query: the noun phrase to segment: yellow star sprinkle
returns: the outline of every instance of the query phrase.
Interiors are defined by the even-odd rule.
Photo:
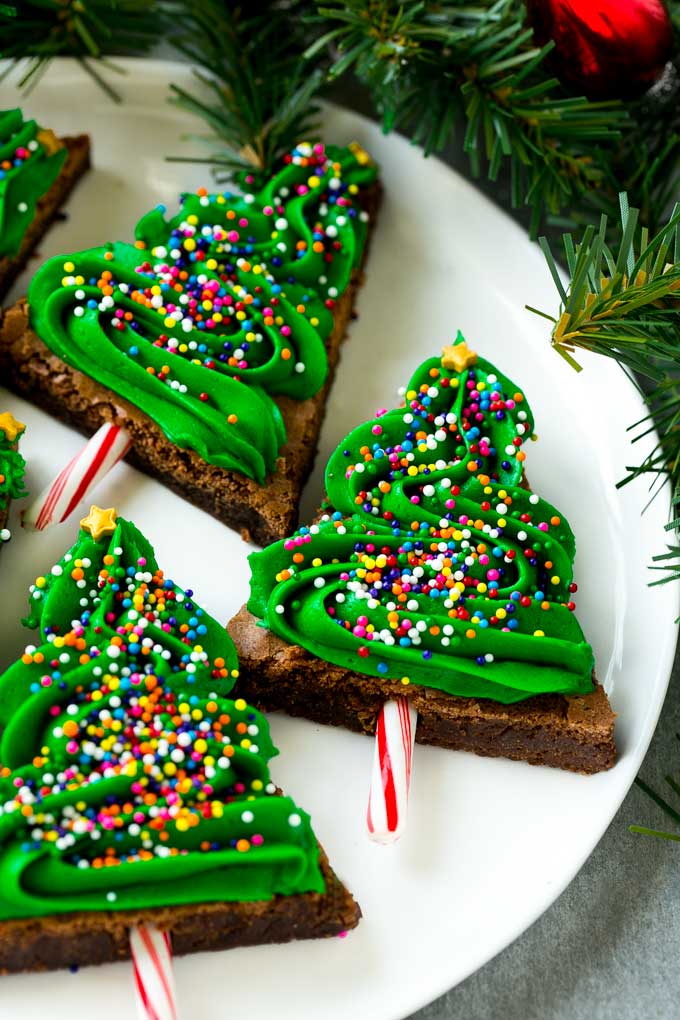
[[[477,353],[471,350],[464,341],[458,344],[445,346],[442,350],[442,366],[447,369],[452,369],[460,373],[477,362],[478,358]]]
[[[52,129],[38,129],[36,136],[37,141],[45,148],[48,155],[55,153],[64,147],[64,143],[58,138]]]
[[[368,152],[362,147],[360,143],[356,141],[352,141],[348,146],[349,149],[355,157],[357,161],[360,165],[368,165],[373,162],[372,158]]]
[[[15,442],[17,438],[25,429],[25,425],[19,421],[8,411],[0,415],[0,431],[3,431],[8,441]]]
[[[92,504],[88,515],[80,521],[80,526],[91,534],[96,542],[103,536],[113,534],[116,528],[117,511],[113,508],[102,509]]]

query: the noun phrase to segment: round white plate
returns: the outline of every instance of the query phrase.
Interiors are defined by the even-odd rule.
[[[590,777],[417,746],[408,832],[391,849],[371,845],[365,833],[366,796],[373,748],[371,739],[279,716],[271,720],[281,755],[274,763],[275,779],[307,809],[335,867],[361,903],[365,919],[347,938],[199,955],[176,960],[177,993],[182,1018],[344,1020],[349,1016],[385,1020],[405,1017],[469,975],[519,935],[550,905],[583,864],[619,807],[648,747],[665,693],[676,641],[677,587],[647,588],[649,558],[662,549],[666,502],[662,497],[641,518],[646,486],[614,487],[641,450],[631,451],[625,428],[644,414],[637,394],[614,363],[584,357],[585,371],[578,377],[550,348],[545,322],[524,311],[524,303],[553,310],[557,299],[541,254],[512,221],[451,170],[356,115],[333,109],[326,117],[323,136],[331,142],[361,141],[380,161],[386,193],[359,302],[360,319],[351,328],[328,406],[317,469],[306,490],[304,509],[310,514],[320,499],[325,458],[347,431],[381,406],[392,406],[415,365],[450,341],[459,326],[472,345],[522,385],[534,409],[540,441],[529,450],[528,469],[533,486],[568,517],[578,538],[578,611],[616,711],[620,760],[611,772]],[[95,167],[69,201],[69,219],[52,230],[41,246],[41,257],[130,236],[137,217],[160,200],[174,209],[179,191],[210,183],[206,167],[166,162],[165,155],[199,151],[199,145],[179,138],[202,127],[166,103],[168,80],[189,84],[188,68],[159,61],[131,62],[118,84],[126,102],[115,106],[68,61],[54,66],[24,107],[42,123],[64,133],[91,132]],[[95,494],[100,505],[115,505],[151,538],[163,569],[194,590],[207,610],[226,622],[248,594],[247,547],[236,534],[125,465],[119,465]],[[0,1012],[13,1020],[47,1016],[55,1020],[120,1020],[134,1015],[131,966],[120,965],[0,979]],[[19,625],[28,584],[74,541],[77,518],[38,537],[20,532],[14,507],[15,538],[2,553],[3,614],[0,623],[0,668],[12,661],[28,638]],[[24,443],[30,491],[37,492],[82,444],[78,435],[0,389],[0,404],[29,424]],[[0,106],[18,104],[19,96],[5,85]]]

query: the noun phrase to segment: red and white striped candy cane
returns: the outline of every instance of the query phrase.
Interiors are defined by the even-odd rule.
[[[153,925],[140,925],[130,930],[130,946],[134,972],[139,1020],[177,1020],[171,945],[169,935],[160,931]]]
[[[406,697],[398,697],[385,703],[378,718],[377,724],[373,766],[367,813],[367,825],[370,838],[379,843],[388,844],[397,840],[403,833],[405,828],[414,744],[418,717],[417,712]]]
[[[87,443],[56,477],[22,513],[22,524],[26,529],[43,530],[52,524],[64,521],[87,496],[89,492],[115,465],[129,450],[131,443],[129,433],[123,428],[108,422],[100,427]]]

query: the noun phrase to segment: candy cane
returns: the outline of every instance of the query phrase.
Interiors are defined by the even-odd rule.
[[[43,530],[52,524],[64,521],[86,497],[91,489],[104,477],[127,452],[131,445],[131,438],[125,429],[111,423],[103,424],[79,452],[29,506],[22,514],[22,524],[26,529]]]
[[[418,716],[406,697],[398,697],[384,704],[377,721],[373,767],[367,814],[367,825],[370,838],[379,843],[388,844],[397,840],[405,829],[413,752]]]
[[[154,925],[140,925],[130,930],[130,946],[134,970],[137,1008],[140,1020],[177,1020],[171,947],[169,934],[159,931]]]

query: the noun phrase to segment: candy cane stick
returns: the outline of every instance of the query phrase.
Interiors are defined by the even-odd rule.
[[[154,925],[140,925],[130,930],[130,946],[135,978],[137,1009],[140,1020],[177,1020],[171,947],[169,934],[159,931]]]
[[[109,423],[101,426],[86,444],[56,477],[22,513],[22,527],[34,530],[42,530],[52,524],[64,521],[86,497],[91,489],[102,479],[129,450],[131,443],[129,433],[122,427]]]
[[[388,844],[397,840],[405,829],[413,752],[418,716],[408,699],[402,696],[386,702],[381,710],[377,723],[373,767],[367,814],[367,825],[370,838],[379,843]]]

